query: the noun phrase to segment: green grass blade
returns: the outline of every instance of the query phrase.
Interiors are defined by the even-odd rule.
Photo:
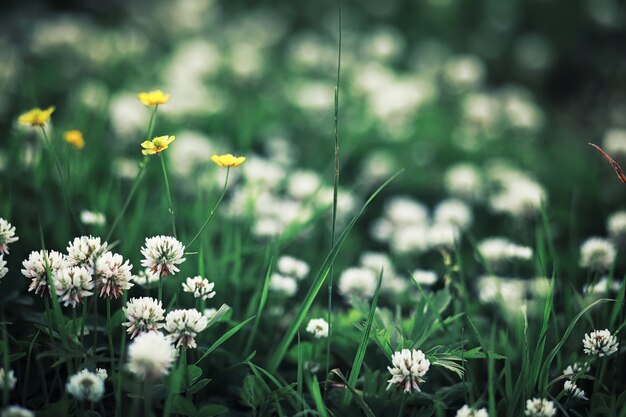
[[[254,319],[254,316],[251,317],[236,325],[223,335],[207,349],[207,350],[194,364],[196,366],[212,352],[225,342],[231,337],[235,334],[243,327],[253,319]]]

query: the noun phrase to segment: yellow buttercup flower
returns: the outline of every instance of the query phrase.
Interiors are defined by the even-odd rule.
[[[35,108],[19,116],[18,122],[22,124],[27,124],[35,127],[39,126],[43,126],[50,118],[55,109],[56,108],[52,106],[44,110],[39,108]]]
[[[212,155],[211,160],[219,166],[223,168],[232,167],[236,167],[244,163],[247,158],[242,156],[240,157],[236,157],[231,154],[226,154],[222,155]]]
[[[175,136],[164,135],[166,136],[162,136],[156,137],[151,140],[145,141],[140,144],[144,148],[142,151],[143,155],[158,154],[164,150],[168,148],[169,144],[170,144],[175,140]]]
[[[153,106],[165,104],[170,99],[170,94],[163,93],[163,91],[159,90],[152,90],[154,91],[138,93],[139,100],[146,106]]]
[[[71,131],[66,131],[64,134],[64,140],[75,147],[75,148],[80,149],[84,148],[85,144],[84,139],[82,133],[78,130],[69,130]]]

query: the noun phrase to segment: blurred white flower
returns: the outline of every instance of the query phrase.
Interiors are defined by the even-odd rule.
[[[427,240],[429,248],[440,249],[442,248],[453,249],[458,242],[460,236],[459,229],[456,225],[444,223],[435,223],[428,228],[427,235]]]
[[[15,227],[10,224],[10,223],[3,218],[0,218],[0,254],[9,254],[9,249],[8,245],[20,239],[15,235]]]
[[[105,390],[103,380],[96,374],[91,372],[86,369],[84,369],[70,377],[66,385],[67,392],[79,401],[86,401],[96,402],[101,400]]]
[[[200,298],[206,300],[214,297],[216,293],[213,290],[215,284],[210,282],[208,279],[203,278],[200,276],[196,276],[185,279],[187,280],[182,285],[184,292],[193,293],[194,298]]]
[[[481,84],[485,75],[485,67],[482,61],[478,57],[469,55],[457,56],[449,60],[445,65],[443,72],[444,79],[449,86],[455,91],[463,91],[477,87]]]
[[[590,333],[585,334],[583,341],[584,353],[600,357],[609,356],[617,352],[618,348],[618,344],[616,336],[612,335],[608,329],[603,330],[596,330]]]
[[[76,238],[68,244],[67,250],[68,254],[67,259],[71,266],[80,266],[86,268],[90,274],[93,274],[96,261],[106,250],[107,246],[107,242],[101,242],[100,237],[86,236],[76,237]]]
[[[105,381],[108,377],[108,373],[106,369],[102,368],[97,368],[96,370],[96,374],[101,380]]]
[[[555,407],[553,402],[546,399],[540,398],[533,398],[527,400],[526,405],[525,415],[531,417],[551,417],[555,416],[557,411]]]
[[[621,281],[613,280],[606,276],[602,276],[596,283],[591,283],[583,286],[583,293],[587,295],[595,296],[599,297],[608,295],[611,292],[617,292],[621,287]]]
[[[297,282],[295,278],[291,276],[287,276],[277,273],[272,273],[270,280],[269,289],[274,292],[282,294],[290,297],[296,294],[298,286]]]
[[[306,331],[314,335],[318,339],[325,337],[328,337],[329,329],[329,325],[327,321],[322,318],[312,319],[307,323]]]
[[[136,284],[147,287],[153,284],[158,283],[159,279],[159,275],[151,272],[150,268],[146,268],[140,271],[139,271],[137,275],[133,275],[131,279]]]
[[[387,26],[373,29],[370,35],[365,37],[362,41],[363,54],[376,60],[385,61],[389,61],[399,57],[404,51],[406,46],[406,42],[402,33],[397,30],[396,28]]]
[[[60,301],[66,306],[70,305],[73,307],[82,302],[84,297],[93,295],[94,282],[90,273],[86,268],[77,266],[63,268],[54,274],[54,281],[56,293]]]
[[[207,321],[211,320],[217,314],[218,310],[215,308],[206,308],[203,313],[204,316],[206,317]]]
[[[0,281],[8,272],[8,268],[6,268],[7,263],[4,259],[4,255],[2,254],[0,254]]]
[[[168,374],[177,355],[177,351],[167,338],[161,332],[156,331],[139,334],[130,345],[128,349],[128,362],[127,367],[130,372],[142,379],[153,380],[158,380],[163,376]]]
[[[518,245],[503,237],[490,237],[482,240],[478,245],[478,250],[485,261],[494,269],[499,269],[503,263],[510,261],[528,261],[532,259],[533,251],[530,247]]]
[[[177,309],[167,314],[166,319],[165,328],[169,334],[169,338],[176,347],[184,349],[193,348],[197,346],[195,339],[196,335],[206,329],[208,322],[207,318],[201,313],[194,309]]]
[[[144,258],[141,262],[142,266],[150,269],[153,274],[162,276],[173,275],[180,271],[176,265],[180,264],[186,260],[183,256],[185,248],[182,243],[173,237],[167,236],[155,236],[150,238],[146,238],[144,246],[140,249]]]
[[[489,201],[489,205],[494,212],[507,214],[515,218],[527,218],[535,215],[540,212],[542,206],[547,199],[546,192],[542,186],[529,178],[520,176],[513,178],[512,176],[508,182],[501,181],[502,189],[492,195]]]
[[[35,417],[35,413],[28,409],[17,405],[13,405],[5,408],[1,413],[1,417]]]
[[[117,93],[111,98],[109,106],[109,119],[114,132],[118,138],[128,141],[133,140],[141,136],[149,121],[150,113],[146,111],[144,106],[137,98],[136,93],[131,92]]]
[[[374,294],[376,288],[377,274],[368,268],[360,267],[352,267],[343,271],[339,279],[338,289],[341,294],[346,297],[353,296],[359,298],[371,298]]]
[[[622,246],[626,244],[626,210],[622,210],[614,213],[609,216],[607,220],[607,230],[612,240],[618,245]]]
[[[478,199],[482,196],[484,186],[482,176],[479,169],[475,165],[468,163],[459,163],[452,166],[446,171],[444,179],[444,184],[448,192],[454,196],[470,200],[474,200]]]
[[[412,279],[418,283],[423,286],[431,286],[435,284],[438,280],[437,274],[433,271],[427,270],[415,269],[411,275]]]
[[[309,272],[310,268],[308,264],[301,260],[291,256],[283,255],[278,259],[277,264],[277,269],[280,274],[291,276],[301,280],[305,278]]]
[[[316,172],[309,170],[297,170],[292,172],[287,183],[287,193],[294,198],[299,200],[307,198],[311,196],[320,189],[322,182],[320,177]]]
[[[421,350],[415,350],[403,349],[402,351],[394,353],[391,358],[393,367],[387,367],[392,376],[388,381],[387,389],[394,385],[401,389],[406,393],[410,393],[413,391],[421,391],[419,385],[424,382],[423,378],[429,369],[430,362]]]
[[[48,272],[49,270],[51,279],[57,271],[69,266],[65,256],[59,252],[43,250],[41,251],[32,251],[28,259],[23,261],[23,268],[21,271],[24,276],[31,279],[31,283],[28,290],[43,297],[47,294],[49,289],[48,282]]]
[[[155,299],[150,297],[142,297],[138,298],[132,298],[127,302],[126,306],[122,309],[127,321],[123,323],[123,326],[128,327],[127,331],[131,338],[135,338],[138,334],[149,332],[156,331],[164,326],[164,316],[165,310],[163,309],[161,301]]]
[[[615,156],[621,156],[626,155],[626,129],[620,129],[614,128],[606,131],[604,135],[603,142],[603,149],[609,154]]]
[[[104,226],[106,223],[106,219],[103,213],[93,211],[83,210],[80,214],[80,219],[82,223],[86,225],[97,226]]]
[[[457,417],[489,417],[489,413],[488,415],[486,408],[476,409],[472,408],[465,404],[462,408],[457,411],[456,416]]]
[[[580,246],[580,256],[579,265],[584,268],[587,268],[594,271],[600,271],[609,270],[613,264],[616,257],[616,249],[613,243],[607,239],[598,237],[590,237]]]
[[[9,391],[13,390],[17,382],[17,377],[16,379],[13,369],[6,372],[4,368],[0,368],[0,390],[5,390]]]
[[[579,388],[574,382],[570,380],[566,380],[564,383],[564,387],[563,390],[566,395],[575,398],[586,400],[585,391]]]
[[[467,204],[460,200],[454,199],[448,199],[439,203],[435,208],[433,217],[436,224],[450,224],[458,227],[461,229],[466,229],[471,226],[473,219],[472,211]]]
[[[183,177],[189,177],[197,170],[210,161],[210,157],[213,153],[214,147],[210,138],[199,132],[188,130],[176,134],[176,145],[168,149],[167,155],[172,162],[169,169],[176,175]]]

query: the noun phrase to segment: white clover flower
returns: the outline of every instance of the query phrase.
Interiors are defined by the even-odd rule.
[[[208,322],[209,321],[217,314],[218,310],[215,308],[206,308],[203,313],[203,314],[206,318]]]
[[[518,173],[518,175],[509,177],[507,182],[501,182],[502,189],[491,197],[489,201],[489,205],[494,212],[499,213],[507,214],[514,218],[529,218],[535,216],[541,211],[541,207],[548,198],[544,189],[540,184],[526,176]]]
[[[81,222],[85,225],[92,226],[104,226],[106,223],[106,219],[104,214],[100,212],[89,211],[84,209],[80,214],[80,218]]]
[[[91,372],[86,369],[84,369],[70,377],[66,385],[67,392],[79,401],[83,401],[87,400],[93,402],[100,401],[104,393],[104,381],[96,374]]]
[[[2,411],[1,417],[35,417],[35,413],[28,409],[17,405],[9,406]]]
[[[371,298],[374,294],[376,288],[377,276],[375,272],[368,268],[358,267],[352,267],[344,270],[339,279],[338,289],[341,294],[346,297],[353,296],[359,298]]]
[[[457,417],[489,417],[487,410],[485,408],[477,409],[472,408],[465,404],[462,408],[457,411],[456,416]]]
[[[62,269],[56,272],[53,276],[56,293],[60,300],[66,307],[70,305],[74,307],[82,302],[84,297],[93,295],[94,282],[90,273],[86,268],[78,266],[70,266]]]
[[[579,373],[585,373],[589,371],[590,367],[589,363],[583,362],[585,363],[576,362],[572,365],[570,365],[566,367],[563,371],[563,376],[565,376],[569,378],[573,378],[575,376]]]
[[[392,236],[390,243],[393,252],[400,254],[405,254],[420,253],[429,249],[431,244],[430,240],[431,236],[431,232],[428,226],[424,225],[416,225],[401,228],[395,231]],[[435,237],[433,232],[432,237]]]
[[[216,293],[213,290],[215,284],[210,282],[208,279],[202,278],[201,276],[197,276],[192,278],[187,278],[185,283],[182,283],[183,290],[184,292],[193,293],[194,298],[200,298],[206,300],[214,297]]]
[[[158,380],[163,376],[168,374],[177,355],[177,351],[166,336],[156,330],[155,332],[149,332],[138,335],[130,345],[128,349],[128,362],[127,367],[130,372],[142,379],[147,380]]]
[[[133,275],[131,279],[136,284],[147,287],[153,284],[158,283],[159,279],[159,275],[151,272],[150,268],[146,268],[142,270],[136,275]]]
[[[609,356],[617,352],[618,348],[618,344],[616,336],[612,335],[608,329],[603,330],[596,330],[590,333],[586,334],[583,340],[584,352],[589,355],[595,355],[599,357]]]
[[[108,377],[108,373],[106,369],[102,368],[97,368],[96,370],[96,374],[101,380],[105,381]]]
[[[6,390],[10,391],[16,386],[17,380],[12,369],[6,372],[4,368],[0,368],[0,390]]]
[[[329,325],[327,321],[322,318],[312,319],[307,323],[306,331],[314,335],[318,339],[325,337],[328,337],[329,329]]]
[[[617,244],[623,245],[626,241],[626,210],[622,210],[614,213],[609,216],[607,220],[607,230],[612,240]]]
[[[429,248],[446,248],[453,249],[459,240],[459,229],[457,226],[450,224],[434,224],[428,228],[427,235],[427,240]]]
[[[107,242],[101,242],[100,237],[84,236],[76,237],[67,247],[68,256],[67,257],[68,261],[71,266],[81,266],[87,268],[91,274],[93,274],[97,258],[105,252],[107,247]]]
[[[509,261],[528,261],[532,259],[533,252],[532,248],[524,246],[518,245],[505,238],[499,237],[493,237],[482,240],[478,245],[478,249],[484,260],[490,264],[492,268],[497,269],[502,266],[503,263]]]
[[[129,289],[134,285],[131,281],[132,277],[132,266],[127,259],[125,262],[121,255],[107,252],[97,259],[95,271],[97,288],[100,297],[117,298],[122,295],[123,291]]]
[[[526,406],[525,415],[531,417],[551,417],[555,416],[557,411],[555,407],[553,402],[546,399],[540,398],[527,399]]]
[[[566,380],[564,383],[564,387],[563,389],[565,394],[573,398],[576,398],[586,400],[585,391],[579,388],[574,382],[570,380]]]
[[[459,163],[447,169],[444,179],[444,184],[447,191],[454,196],[470,200],[477,200],[482,196],[484,186],[482,176],[479,169],[475,165],[468,163]]]
[[[2,254],[0,254],[0,281],[8,272],[8,268],[6,268],[7,263],[4,259],[4,255]]]
[[[473,221],[473,216],[471,210],[467,204],[460,200],[454,199],[449,199],[441,202],[437,205],[434,211],[434,220],[435,224],[450,224],[458,227],[461,229],[466,229],[470,227]]]
[[[591,283],[583,286],[583,293],[587,295],[594,296],[604,296],[612,292],[617,292],[621,287],[621,281],[617,281],[613,280],[606,276],[602,276],[596,283]]]
[[[431,286],[435,284],[438,280],[438,276],[434,271],[417,269],[413,271],[411,275],[412,279],[418,283],[423,286]]]
[[[586,240],[580,247],[580,258],[579,265],[584,268],[588,268],[595,271],[601,271],[610,269],[616,257],[616,248],[612,242],[604,238],[593,237]]]
[[[464,91],[478,86],[483,80],[485,73],[485,66],[481,59],[472,55],[463,55],[451,58],[445,65],[443,69],[443,73],[446,83],[456,91]]]
[[[410,393],[413,391],[421,391],[419,385],[424,382],[423,378],[429,369],[430,362],[421,350],[414,350],[404,349],[401,351],[396,351],[392,356],[392,363],[393,367],[387,367],[392,376],[388,381],[387,390],[393,385],[397,385],[398,389],[403,388],[405,393]]]
[[[385,213],[387,218],[395,225],[400,226],[416,225],[426,224],[428,221],[428,210],[423,204],[409,197],[403,196],[395,197],[385,203]]]
[[[0,254],[9,254],[9,249],[8,245],[20,239],[15,235],[15,227],[10,224],[10,223],[3,218],[0,218]]]
[[[177,309],[167,314],[166,319],[165,327],[173,344],[178,348],[196,348],[195,336],[206,328],[208,323],[208,319],[195,309]]]
[[[371,270],[378,276],[382,270],[385,276],[391,275],[395,275],[395,268],[391,259],[389,255],[385,253],[379,252],[365,252],[361,254],[359,259],[361,266],[362,266]]]
[[[319,190],[322,184],[321,178],[316,172],[308,170],[298,170],[291,173],[287,183],[287,192],[292,197],[299,200],[305,199],[311,196]]]
[[[185,261],[184,254],[185,248],[182,243],[173,237],[167,236],[154,236],[156,237],[146,238],[145,245],[140,249],[145,258],[141,261],[141,265],[150,269],[152,273],[162,276],[173,275],[179,271],[177,265]]]
[[[134,337],[141,333],[156,331],[165,325],[163,323],[165,310],[163,309],[161,301],[155,299],[150,297],[141,297],[139,298],[131,298],[123,308],[123,312],[127,320],[123,325],[128,327],[127,331],[133,339]]]
[[[603,140],[603,149],[608,153],[612,155],[626,155],[626,129],[620,129],[614,128],[606,131]]]
[[[297,282],[294,277],[289,276],[285,276],[281,274],[277,273],[272,273],[269,285],[269,289],[277,293],[283,294],[287,296],[292,296],[296,294],[298,286]]]
[[[299,259],[295,258],[291,256],[283,255],[278,259],[277,266],[278,272],[281,274],[291,276],[300,280],[306,277],[310,270],[309,265],[305,262]]]
[[[64,255],[55,251],[41,250],[43,251],[32,251],[28,259],[23,261],[23,268],[21,271],[24,276],[31,279],[31,283],[28,290],[43,297],[49,291],[47,269],[48,269],[52,278],[58,270],[65,268],[68,264]]]

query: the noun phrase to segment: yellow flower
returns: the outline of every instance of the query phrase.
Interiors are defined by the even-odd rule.
[[[139,100],[146,106],[152,106],[164,104],[168,101],[170,97],[170,93],[166,94],[162,92],[164,91],[158,90],[153,90],[155,91],[145,92],[139,93],[138,96]]]
[[[223,155],[212,155],[211,160],[219,166],[223,168],[230,167],[236,167],[242,164],[247,159],[243,156],[239,157],[236,157],[231,154],[225,154]]]
[[[55,109],[56,108],[52,106],[44,110],[39,108],[35,108],[19,116],[18,122],[22,124],[28,124],[32,126],[43,126],[50,118]]]
[[[142,151],[143,155],[158,154],[168,148],[169,144],[170,144],[175,140],[175,136],[170,136],[166,135],[162,136],[156,137],[151,140],[142,142],[141,145],[144,149]]]
[[[78,130],[69,130],[71,131],[66,131],[64,134],[64,140],[75,147],[75,148],[80,149],[84,148],[85,144],[84,139],[82,133]]]

